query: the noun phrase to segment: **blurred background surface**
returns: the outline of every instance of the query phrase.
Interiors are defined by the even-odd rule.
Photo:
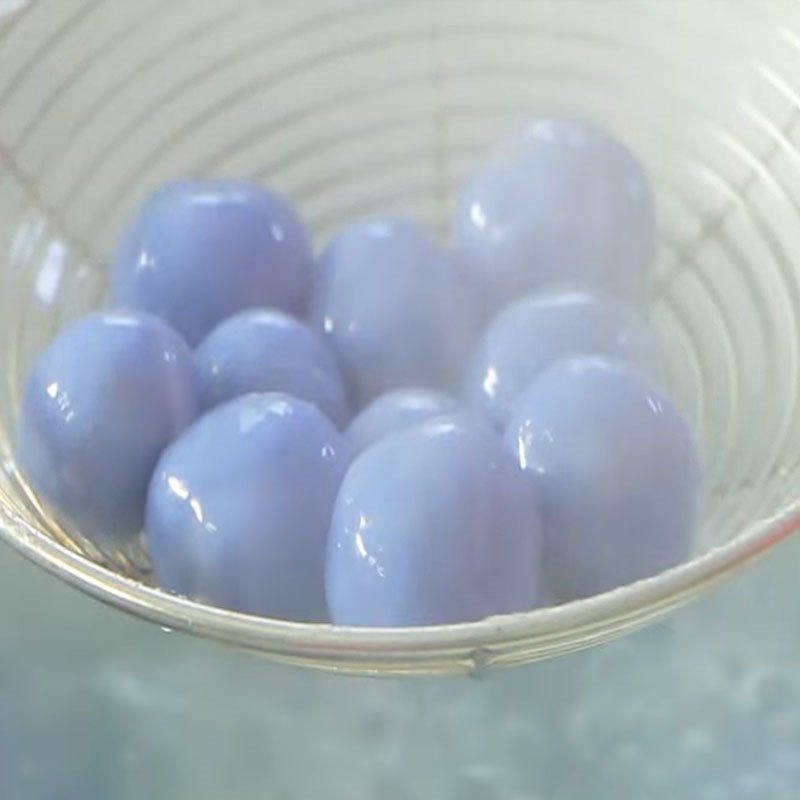
[[[131,619],[61,584],[5,547],[0,548],[0,797],[4,800],[220,800],[342,798],[349,800],[400,800],[425,797],[460,800],[568,800],[580,799],[796,800],[800,776],[800,611],[796,588],[800,540],[795,536],[737,579],[661,624],[588,652],[482,678],[416,679],[357,679],[283,666]]]

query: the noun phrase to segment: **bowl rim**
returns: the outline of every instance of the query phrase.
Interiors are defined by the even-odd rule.
[[[400,628],[362,628],[298,622],[252,616],[200,603],[144,584],[101,565],[60,544],[5,503],[0,503],[0,538],[32,562],[71,585],[113,607],[172,631],[180,631],[263,655],[269,659],[339,672],[374,675],[475,673],[490,667],[522,664],[574,651],[605,641],[662,616],[696,596],[800,529],[800,498],[775,515],[751,526],[734,538],[660,574],[589,598],[529,611],[458,624]]]

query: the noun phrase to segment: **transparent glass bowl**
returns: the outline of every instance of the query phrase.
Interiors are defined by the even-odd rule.
[[[53,573],[124,611],[287,661],[349,671],[395,673],[463,671],[530,661],[582,648],[658,617],[699,593],[800,527],[800,421],[798,388],[800,280],[800,5],[783,2],[706,0],[694,5],[614,0],[423,0],[351,0],[292,2],[179,0],[131,3],[126,0],[0,1],[0,446],[0,537]],[[539,115],[581,116],[597,121],[627,141],[646,163],[654,183],[660,215],[659,250],[650,315],[665,348],[669,387],[698,430],[705,465],[704,513],[692,561],[658,576],[581,602],[463,625],[399,630],[357,630],[253,618],[174,597],[153,587],[143,550],[103,553],[57,525],[16,473],[12,444],[21,385],[37,352],[67,320],[104,302],[108,254],[123,222],[147,192],[165,179],[188,175],[243,177],[267,182],[297,202],[320,243],[346,221],[373,212],[403,211],[445,238],[458,188],[492,142]]]

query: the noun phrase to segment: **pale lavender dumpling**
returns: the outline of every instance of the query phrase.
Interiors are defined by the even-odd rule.
[[[401,626],[447,624],[482,619],[489,615],[525,611],[538,605],[540,594],[541,520],[535,488],[491,432],[462,418],[443,417],[383,439],[357,457],[345,477],[336,502],[329,536],[326,571],[326,594],[333,623],[360,626]]]
[[[301,321],[279,311],[262,309],[243,312],[222,322],[202,341],[194,353],[203,408],[208,409],[249,392],[281,392],[314,404],[340,428],[349,418],[349,403],[337,362],[327,343],[313,330]]]
[[[355,224],[338,235],[327,247],[320,260],[311,314],[312,323],[328,340],[337,354],[358,406],[389,390],[411,385],[447,389],[456,381],[474,334],[475,317],[470,298],[451,259],[411,222],[401,219],[390,218],[370,220]]]
[[[137,535],[142,529],[147,488],[151,473],[163,449],[194,420],[199,408],[192,355],[184,341],[159,318],[136,312],[97,312],[81,318],[64,329],[39,357],[30,376],[21,405],[17,436],[17,450],[20,466],[32,485],[71,524],[93,539],[118,543]]]
[[[697,452],[688,424],[666,396],[636,370],[625,363],[596,357],[577,357],[556,363],[537,377],[517,401],[506,429],[506,444],[539,489],[543,504],[545,541],[545,573],[552,592],[560,599],[593,595],[657,573],[684,561],[689,555],[696,522],[700,481]]]
[[[168,183],[151,195],[121,238],[112,267],[112,301],[116,306],[145,310],[166,319],[193,347],[222,320],[247,308],[272,307],[292,313],[304,313],[311,287],[313,259],[309,238],[301,220],[286,200],[264,187],[246,182],[227,180],[183,180]]]
[[[606,294],[578,289],[558,289],[539,292],[511,304],[492,321],[476,350],[465,373],[463,394],[468,406],[483,413],[497,429],[503,429],[513,403],[536,375],[556,361],[567,356],[593,354],[619,358],[628,361],[656,379],[660,374],[657,344],[653,333],[643,316],[634,308]]]
[[[147,500],[146,527],[148,547],[161,586],[211,604],[249,613],[303,621],[324,621],[327,617],[324,595],[325,548],[331,513],[339,485],[349,461],[349,447],[332,422],[310,403],[277,393],[249,394],[211,410],[165,451],[153,475]]]
[[[345,433],[355,452],[360,452],[388,435],[414,427],[437,417],[452,414],[458,411],[458,402],[452,397],[442,392],[420,388],[408,388],[392,391],[378,397],[370,403],[352,420]]]
[[[646,292],[655,246],[655,216],[652,190],[642,166],[627,147],[599,128],[585,122],[543,119],[534,123],[520,135],[500,148],[491,161],[477,172],[462,194],[455,218],[455,245],[460,261],[484,292],[490,310],[551,282],[576,282],[601,289],[627,300],[639,300]]]

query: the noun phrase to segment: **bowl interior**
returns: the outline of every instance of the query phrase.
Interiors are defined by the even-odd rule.
[[[525,660],[592,643],[660,612],[795,528],[800,444],[798,368],[800,273],[800,8],[781,2],[706,2],[689,11],[683,4],[608,1],[343,0],[294,3],[199,0],[130,3],[125,0],[69,0],[46,4],[32,2],[0,6],[0,427],[3,536],[63,576],[128,609],[284,657],[355,667],[391,660],[414,667],[413,653],[435,653],[440,664]],[[363,214],[402,211],[445,239],[459,187],[493,142],[539,115],[581,116],[597,121],[624,139],[642,158],[654,183],[659,211],[659,247],[649,314],[664,347],[668,386],[698,431],[704,467],[704,510],[693,563],[607,597],[527,614],[506,622],[368,637],[356,632],[253,620],[168,597],[152,589],[142,551],[103,553],[60,528],[21,481],[15,469],[12,445],[20,391],[33,358],[63,323],[104,301],[107,259],[122,225],[146,193],[165,179],[192,175],[238,177],[265,181],[297,202],[320,245],[340,226]],[[528,645],[510,651],[514,630]]]

